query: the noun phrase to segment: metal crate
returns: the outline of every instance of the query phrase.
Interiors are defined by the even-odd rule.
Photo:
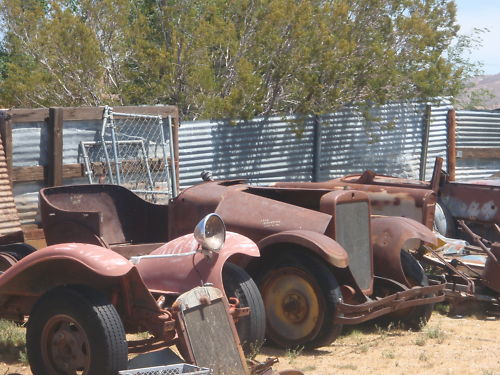
[[[180,374],[203,375],[212,375],[212,369],[204,368],[188,364],[175,364],[173,365],[161,366],[128,370],[119,371],[119,375],[175,375]]]

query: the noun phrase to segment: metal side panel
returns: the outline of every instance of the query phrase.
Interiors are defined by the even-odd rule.
[[[222,294],[218,289],[211,287],[199,287],[184,294],[176,301],[181,302],[181,315],[187,334],[196,365],[212,369],[214,374],[223,375],[238,375],[249,374],[248,368],[246,367],[241,349],[235,335],[234,325],[227,311]]]

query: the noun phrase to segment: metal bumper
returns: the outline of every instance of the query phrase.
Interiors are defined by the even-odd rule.
[[[444,290],[446,284],[440,284],[426,287],[416,287],[404,291],[400,291],[383,298],[355,305],[347,304],[342,302],[337,305],[337,315],[335,318],[335,323],[342,324],[358,324],[395,311],[420,305],[432,304],[444,301],[445,297]]]

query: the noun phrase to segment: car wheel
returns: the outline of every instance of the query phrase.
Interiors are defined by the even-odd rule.
[[[115,375],[118,371],[126,368],[128,351],[123,324],[114,306],[100,293],[92,289],[76,290],[65,287],[58,287],[44,295],[36,304],[31,313],[28,321],[26,338],[27,346],[27,354],[31,369],[34,375]]]
[[[456,225],[452,215],[440,199],[435,205],[434,230],[446,237],[453,238],[456,234]]]
[[[240,303],[240,307],[250,307],[250,316],[240,317],[236,325],[237,331],[245,353],[250,353],[258,350],[264,341],[265,333],[265,313],[263,301],[257,286],[254,281],[246,271],[237,265],[230,263],[225,263],[222,273],[223,281],[225,292],[228,297],[234,297],[238,299]]]
[[[422,329],[426,325],[432,314],[434,304],[426,304],[399,310],[384,317],[383,320],[386,322],[392,322],[405,328],[417,331]],[[421,286],[429,286],[429,281],[420,263],[409,253],[407,251],[401,250],[401,263],[406,278],[409,282],[408,287]],[[392,294],[401,290],[395,290],[390,292]]]
[[[0,273],[4,272],[11,267],[17,262],[17,260],[12,254],[4,252],[0,252]]]
[[[342,326],[334,323],[336,305],[341,299],[340,289],[334,276],[325,264],[311,256],[294,252],[287,253],[273,254],[274,261],[264,263],[266,268],[259,278],[259,285],[263,298],[266,312],[267,326],[267,337],[273,342],[279,346],[287,348],[299,346],[303,346],[309,349],[327,345],[334,341],[341,332]]]

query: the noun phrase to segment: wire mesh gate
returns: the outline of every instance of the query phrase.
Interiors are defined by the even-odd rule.
[[[80,142],[80,147],[84,162],[86,174],[90,184],[101,183],[107,183],[121,185],[131,190],[146,199],[153,202],[162,203],[177,195],[172,128],[172,118],[168,116],[166,125],[161,116],[113,112],[111,107],[106,106],[104,109],[102,126],[99,140],[94,142]]]

